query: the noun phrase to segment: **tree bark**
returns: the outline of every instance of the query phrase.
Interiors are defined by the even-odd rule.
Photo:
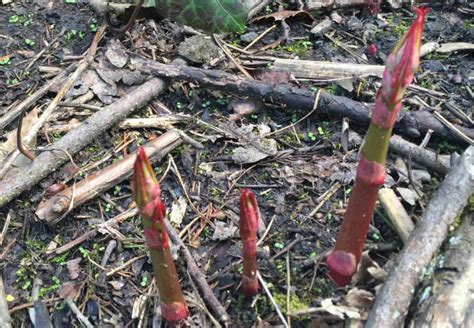
[[[382,288],[377,294],[376,301],[370,313],[365,328],[388,328],[403,327],[404,322],[414,290],[421,278],[424,270],[448,234],[449,227],[466,204],[468,199],[474,193],[474,146],[470,146],[455,164],[430,201],[423,215],[398,258]]]
[[[441,268],[437,269],[434,274],[434,279],[432,289],[433,295],[419,308],[414,321],[414,327],[427,328],[439,328],[474,327],[474,217],[473,212],[466,214],[463,224],[450,239],[443,263]]]

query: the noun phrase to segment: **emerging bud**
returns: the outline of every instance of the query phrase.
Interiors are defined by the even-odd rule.
[[[160,187],[154,175],[153,171],[143,148],[140,147],[137,151],[137,156],[134,167],[134,174],[132,185],[133,197],[140,211],[142,218],[145,239],[149,249],[155,275],[156,283],[160,294],[162,315],[164,319],[171,323],[175,323],[188,317],[188,309],[182,292],[173,258],[171,252],[168,235],[166,227],[166,209],[160,198]]]
[[[371,45],[367,46],[367,54],[371,57],[376,57],[378,52],[378,50],[376,44],[369,44]]]
[[[241,190],[240,205],[240,234],[242,239],[249,240],[257,238],[258,222],[258,209],[256,199],[252,191],[248,189]]]
[[[376,125],[382,128],[391,128],[394,124],[400,108],[402,99],[406,89],[412,81],[415,73],[419,65],[419,54],[425,16],[428,13],[429,9],[421,7],[412,9],[417,13],[417,17],[407,32],[397,44],[392,52],[387,59],[386,68],[383,74],[382,86],[377,93],[376,104],[372,120]]]
[[[159,198],[161,192],[160,187],[157,181],[144,149],[143,147],[139,147],[137,151],[137,158],[134,165],[134,173],[132,185],[132,191],[134,199],[138,207],[141,209],[146,205],[150,203],[150,201],[154,199]]]
[[[406,89],[413,79],[414,74],[419,65],[419,54],[424,23],[424,19],[429,10],[428,8],[421,7],[412,9],[418,14],[415,20],[405,35],[399,41],[387,59],[386,68],[383,78],[381,94],[384,101],[389,105],[394,106],[400,102]]]
[[[242,289],[245,296],[249,297],[257,294],[258,290],[258,285],[256,261],[256,248],[258,225],[259,216],[258,215],[258,209],[256,199],[252,191],[248,189],[241,190],[240,205],[240,235],[242,240],[243,266]]]

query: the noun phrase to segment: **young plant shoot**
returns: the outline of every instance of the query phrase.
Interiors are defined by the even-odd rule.
[[[419,53],[424,21],[428,9],[422,8],[414,8],[417,16],[408,31],[397,44],[387,60],[386,67],[383,75],[382,84],[376,95],[375,107],[372,114],[370,125],[361,149],[359,162],[357,170],[355,184],[337,238],[335,247],[328,257],[327,262],[330,276],[338,286],[342,286],[350,283],[351,277],[355,272],[361,256],[370,222],[372,217],[379,188],[384,182],[385,174],[385,164],[391,132],[397,117],[405,91],[413,79],[414,74],[419,65]]]
[[[155,275],[155,279],[159,291],[163,318],[171,323],[180,321],[188,316],[188,309],[181,288],[170,248],[169,239],[165,224],[166,216],[166,209],[160,198],[160,187],[156,179],[144,149],[141,146],[137,151],[137,157],[134,167],[134,175],[132,183],[132,190],[134,199],[140,211],[142,218],[145,239],[149,249]]]
[[[243,294],[248,298],[257,294],[259,286],[257,277],[256,256],[256,252],[257,236],[259,215],[258,214],[258,208],[255,196],[252,191],[248,189],[241,190],[240,203],[240,234],[242,241],[243,264],[242,287]]]

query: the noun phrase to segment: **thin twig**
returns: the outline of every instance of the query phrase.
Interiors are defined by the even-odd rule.
[[[318,107],[320,97],[321,89],[319,89],[316,95],[313,106],[312,110],[304,116],[299,120],[294,123],[291,124],[278,130],[268,133],[264,136],[268,137],[275,134],[279,133],[287,129],[292,128],[297,125],[303,121],[308,117],[314,113]]]
[[[3,244],[3,242],[5,238],[11,221],[13,210],[9,210],[9,211],[7,214],[4,225],[2,229],[2,231],[0,235],[0,248]]]
[[[11,328],[11,319],[10,314],[8,309],[8,305],[6,299],[4,288],[2,274],[2,272],[0,272],[0,327],[5,328]]]
[[[181,251],[185,258],[189,272],[195,281],[199,288],[202,294],[202,296],[207,302],[212,310],[217,316],[219,320],[227,323],[230,319],[230,318],[225,309],[216,297],[213,292],[206,280],[206,277],[199,268],[193,256],[189,250],[179,236],[177,232],[168,220],[166,220],[166,226],[169,236],[175,245],[179,246]]]
[[[268,288],[266,283],[261,275],[259,271],[257,271],[257,277],[259,280],[262,287],[266,293],[270,300],[277,313],[281,320],[285,328],[287,328],[289,327],[287,322],[279,307],[279,306],[274,299],[269,289]]]
[[[290,258],[290,254],[289,249],[286,254],[286,265],[287,283],[287,287],[286,304],[287,320],[290,327],[291,327],[291,318],[289,315],[291,308],[290,303],[291,305],[291,277]]]
[[[76,66],[76,63],[73,63],[63,70],[55,77],[47,82],[39,89],[15,107],[6,112],[5,115],[0,118],[0,130],[6,126],[14,120],[15,118],[34,104],[45,94],[46,94],[51,87],[59,82],[66,76],[74,70]]]
[[[87,56],[83,59],[74,72],[68,79],[58,93],[35,123],[30,128],[24,139],[26,144],[29,144],[36,136],[39,131],[55,110],[58,104],[67,93],[72,86],[93,60],[97,51],[98,44],[104,35],[105,31],[105,26],[102,26],[97,32],[88,51]],[[20,150],[16,149],[5,162],[0,171],[0,178],[2,178],[16,159],[20,153]]]
[[[274,24],[263,32],[250,43],[243,49],[243,51],[247,51],[256,43],[275,28],[278,26],[275,24]]]
[[[126,262],[122,265],[110,271],[106,274],[107,277],[111,276],[127,267],[128,266],[138,260],[143,258],[147,256],[148,255],[140,255]]]
[[[433,115],[442,123],[449,129],[454,133],[471,145],[474,145],[474,140],[469,137],[466,135],[451,123],[438,112],[436,111],[434,111]]]
[[[87,328],[94,328],[94,327],[90,322],[82,313],[76,305],[71,299],[67,298],[65,300],[71,310],[76,316],[81,323],[83,325]]]
[[[236,66],[247,78],[252,79],[254,78],[247,72],[247,71],[234,57],[223,43],[220,38],[217,34],[213,34],[214,39],[215,41],[218,45],[224,52],[227,56]]]

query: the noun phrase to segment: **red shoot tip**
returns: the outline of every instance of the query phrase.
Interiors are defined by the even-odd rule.
[[[154,173],[147,156],[143,147],[139,147],[137,151],[137,157],[134,166],[134,175],[132,185],[132,192],[136,203],[139,208],[142,208],[146,205],[152,200],[159,197],[161,192],[160,187],[155,177]]]
[[[241,190],[240,205],[241,218],[240,221],[240,232],[242,239],[252,238],[256,239],[256,236],[258,228],[258,209],[256,199],[252,191],[248,189]]]
[[[329,275],[332,280],[339,286],[344,286],[350,283],[352,277],[356,270],[357,265],[355,256],[351,253],[341,250],[333,250],[327,258],[327,264],[329,271]]]
[[[394,106],[402,100],[403,94],[407,86],[411,83],[415,72],[419,64],[419,53],[424,23],[424,19],[429,9],[422,7],[413,9],[418,15],[407,32],[397,44],[392,52],[387,59],[386,68],[383,79],[381,94],[386,103]]]

